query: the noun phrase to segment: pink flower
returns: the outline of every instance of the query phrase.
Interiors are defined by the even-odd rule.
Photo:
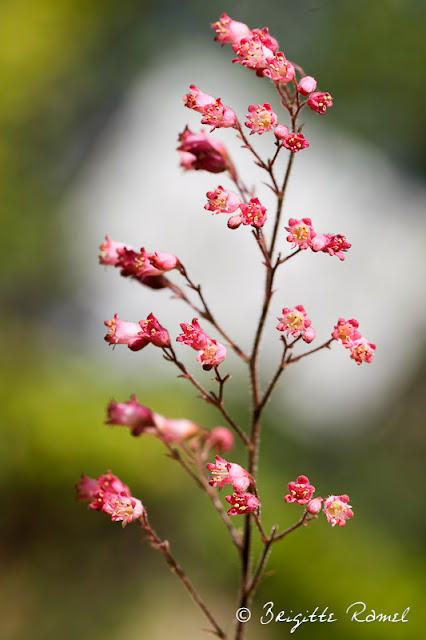
[[[232,47],[237,56],[232,62],[240,63],[246,67],[255,70],[260,76],[267,65],[267,59],[273,57],[273,51],[263,44],[262,39],[258,34],[252,36],[244,37],[233,43]]]
[[[155,317],[151,312],[145,321],[140,320],[139,324],[142,330],[139,332],[139,336],[145,338],[154,345],[162,348],[170,346],[170,338],[168,332],[165,328],[161,326]]]
[[[229,229],[237,229],[242,223],[242,219],[241,215],[236,215],[229,218],[227,225]]]
[[[276,136],[277,140],[283,140],[283,139],[288,133],[288,127],[287,127],[283,125],[278,125],[274,130],[274,135]]]
[[[285,502],[290,503],[297,503],[302,505],[306,504],[310,501],[315,490],[315,487],[309,484],[309,480],[306,476],[302,475],[298,477],[296,482],[289,482],[288,486],[289,492],[284,498]]]
[[[220,98],[213,103],[207,106],[204,111],[204,118],[201,120],[202,124],[206,124],[212,126],[211,132],[217,128],[225,128],[234,127],[237,122],[237,118],[235,112],[229,107],[223,105]]]
[[[344,253],[351,247],[351,244],[347,242],[346,237],[339,234],[338,235],[326,234],[317,234],[315,238],[312,240],[311,247],[314,251],[320,251],[329,253],[330,256],[336,255],[342,262],[345,258]]]
[[[278,41],[270,35],[267,27],[260,29],[253,29],[252,34],[254,37],[258,37],[264,46],[266,47],[274,53],[278,50],[279,46]]]
[[[295,74],[295,70],[292,64],[288,61],[286,59],[283,52],[277,52],[274,56],[266,59],[267,65],[262,74],[277,83],[287,83],[293,80]]]
[[[303,340],[309,344],[315,337],[315,332],[311,327],[311,322],[308,318],[303,306],[299,305],[291,309],[287,308],[282,309],[283,316],[282,318],[278,318],[280,322],[277,326],[278,331],[287,331],[287,336],[291,335],[295,338],[298,338],[301,334]]]
[[[355,360],[356,364],[359,365],[363,362],[371,363],[373,359],[376,345],[368,342],[366,338],[362,337],[357,340],[351,344],[350,348],[351,352],[350,358]]]
[[[232,432],[225,427],[219,426],[212,429],[212,430],[208,435],[206,441],[210,447],[215,449],[221,452],[227,452],[232,450],[234,446],[234,436]]]
[[[248,488],[250,484],[254,484],[252,477],[246,470],[236,463],[229,463],[224,459],[219,456],[215,456],[216,463],[207,463],[206,468],[213,474],[209,480],[209,484],[214,487],[218,487],[220,491],[225,484],[232,484],[234,492],[243,492]]]
[[[323,511],[327,518],[328,523],[331,523],[333,527],[337,524],[342,527],[346,525],[346,520],[353,517],[354,514],[349,503],[348,505],[349,498],[345,493],[344,495],[338,496],[333,495],[328,497],[325,501]]]
[[[309,97],[307,101],[310,108],[315,112],[319,114],[325,114],[327,108],[333,106],[332,96],[327,92],[313,92]]]
[[[131,496],[129,488],[121,482],[121,481],[109,471],[104,475],[100,476],[96,481],[89,479],[92,483],[96,483],[96,488],[92,491],[92,495],[83,499],[92,500],[89,507],[98,511],[102,511],[110,515],[113,521],[122,521],[122,526],[125,527],[127,523],[140,518],[145,511],[141,501]],[[83,475],[82,478],[87,478]]]
[[[121,253],[117,262],[116,266],[121,269],[121,275],[125,277],[133,277],[143,281],[148,277],[155,276],[161,276],[166,272],[176,268],[180,264],[177,258],[173,254],[165,252],[156,252],[152,254],[147,253],[143,247],[139,254],[133,250],[124,249]]]
[[[77,501],[90,501],[94,499],[95,490],[98,488],[98,481],[86,476],[85,474],[81,474],[81,481],[75,485],[77,493]]]
[[[265,224],[267,216],[266,213],[266,207],[262,206],[258,198],[251,198],[248,204],[240,204],[241,214],[241,220],[242,224],[247,225],[251,225],[255,227],[261,227]]]
[[[339,318],[337,323],[331,336],[346,348],[352,347],[353,343],[361,338],[361,334],[358,330],[359,324],[357,320],[353,319],[346,321],[342,318]]]
[[[176,268],[180,265],[179,261],[176,256],[170,253],[166,252],[158,252],[158,251],[153,254],[147,254],[147,258],[151,264],[151,268],[149,274],[146,269],[144,275],[160,275]],[[157,272],[155,273],[153,272],[153,268]]]
[[[187,419],[170,419],[158,414],[154,414],[154,420],[156,428],[156,434],[163,442],[181,444],[186,440],[199,433],[200,433],[201,429],[197,424]]]
[[[286,148],[295,153],[300,151],[302,149],[309,147],[309,143],[302,133],[290,133],[285,136],[283,140],[283,144]]]
[[[316,234],[312,226],[311,219],[309,218],[304,218],[300,220],[291,218],[288,222],[289,226],[284,228],[290,233],[287,237],[287,241],[292,243],[292,249],[297,246],[301,249],[306,249],[311,245],[312,241]]]
[[[101,252],[99,256],[99,260],[101,264],[110,265],[116,265],[121,254],[124,249],[131,249],[128,245],[120,242],[116,242],[110,239],[107,235],[105,241],[100,246]]]
[[[221,42],[223,47],[225,43],[233,43],[234,41],[243,37],[251,35],[251,30],[246,24],[233,20],[225,13],[223,13],[219,21],[212,24],[212,28],[216,34],[215,41]]]
[[[250,135],[257,133],[261,134],[272,129],[277,123],[277,115],[273,112],[269,103],[266,103],[262,105],[257,105],[251,104],[248,108],[249,113],[246,116],[250,119],[245,122],[246,126],[251,129]]]
[[[180,145],[177,150],[181,153],[182,167],[187,170],[205,170],[214,173],[218,173],[227,170],[232,166],[230,162],[228,154],[224,145],[219,141],[209,136],[203,131],[199,134],[193,134],[187,126],[179,136]]]
[[[202,363],[204,370],[209,370],[214,366],[219,365],[226,358],[226,348],[222,344],[211,338],[202,330],[198,322],[197,318],[194,318],[191,325],[183,323],[180,325],[184,333],[177,337],[177,341],[188,345],[199,352],[198,353],[196,360]]]
[[[227,513],[231,516],[240,515],[247,515],[256,511],[259,507],[261,503],[256,496],[250,493],[237,493],[237,492],[232,495],[225,496],[225,498],[231,506]]]
[[[149,342],[148,339],[140,335],[140,327],[137,323],[123,321],[119,320],[117,314],[115,314],[114,319],[104,323],[109,329],[109,333],[105,336],[105,340],[111,345],[122,344],[127,344],[130,349],[134,351],[142,350]]]
[[[190,89],[189,93],[184,96],[183,99],[185,102],[185,106],[198,112],[204,114],[207,106],[215,103],[216,99],[212,96],[202,91],[194,85],[190,85]]]
[[[316,81],[313,77],[309,76],[304,76],[300,81],[298,86],[298,90],[302,95],[306,96],[313,92],[315,89],[317,85]]]
[[[224,190],[222,186],[218,186],[215,190],[207,193],[208,202],[204,208],[211,211],[216,214],[221,213],[232,213],[237,210],[241,203],[240,198],[235,193]]]
[[[308,513],[315,515],[316,514],[321,510],[321,507],[324,500],[320,497],[319,497],[312,499],[308,504],[307,509]]]
[[[112,401],[107,408],[107,413],[108,419],[105,424],[128,426],[133,436],[138,436],[143,433],[156,433],[156,428],[154,422],[154,415],[152,411],[146,407],[138,403],[134,394],[129,402],[123,403],[119,403]]]

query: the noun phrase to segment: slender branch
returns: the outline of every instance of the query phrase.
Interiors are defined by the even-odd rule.
[[[324,348],[330,348],[331,344],[334,340],[334,338],[329,339],[329,340],[318,347],[296,357],[293,357],[291,353],[288,358],[287,357],[286,365],[298,362],[299,361],[303,358],[312,354]]]
[[[273,253],[275,246],[283,206],[284,198],[290,175],[294,159],[295,154],[291,151],[284,179],[283,184],[281,191],[278,195],[278,202],[274,228],[273,233],[269,254],[272,260]]]
[[[308,512],[306,509],[299,521],[278,535],[274,537],[273,536],[272,542],[277,542],[281,540],[290,533],[295,530],[301,526],[306,522],[308,522],[311,520],[316,519],[317,516],[314,516],[308,517]]]
[[[287,352],[289,347],[284,336],[282,338],[284,344],[283,353],[280,362],[276,371],[273,377],[267,387],[261,400],[259,404],[259,411],[262,411],[268,400],[279,378],[287,365],[285,360]]]
[[[255,589],[260,580],[270,554],[272,543],[273,545],[274,535],[278,526],[274,526],[271,531],[270,537],[266,540],[264,548],[251,582],[249,588],[249,594],[251,594]]]
[[[227,636],[218,624],[199,594],[194,587],[182,568],[171,554],[169,544],[167,540],[162,541],[157,534],[151,527],[146,516],[142,516],[139,520],[141,526],[147,535],[153,547],[161,552],[165,559],[169,567],[172,571],[182,582],[194,601],[199,607],[214,629],[214,634],[223,640],[226,640]]]
[[[236,432],[247,448],[251,449],[251,442],[247,436],[233,420],[229,415],[224,406],[223,402],[215,395],[206,390],[201,384],[197,382],[187,369],[183,363],[179,361],[171,345],[163,350],[165,354],[163,357],[167,360],[174,363],[183,373],[183,377],[187,379],[200,391],[203,399],[217,407],[220,412],[231,427]]]

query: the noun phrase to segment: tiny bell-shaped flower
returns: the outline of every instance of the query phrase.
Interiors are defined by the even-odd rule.
[[[351,319],[347,321],[342,318],[339,318],[333,332],[331,336],[346,348],[349,348],[353,346],[354,342],[358,340],[362,337],[360,332],[358,330],[359,324],[357,320]]]
[[[284,125],[277,125],[274,130],[274,134],[277,139],[277,140],[282,141],[284,138],[288,133],[288,129],[289,128]]]
[[[316,79],[310,76],[304,76],[300,81],[298,85],[298,92],[303,95],[307,96],[314,91],[315,91],[317,84]]]
[[[107,407],[107,419],[106,424],[115,425],[120,425],[129,427],[133,436],[138,436],[143,433],[155,433],[156,428],[154,421],[154,414],[150,409],[138,403],[137,398],[133,395],[129,401],[124,403],[120,403],[113,401]]]
[[[357,365],[361,365],[362,362],[371,363],[373,359],[376,345],[372,343],[370,343],[366,338],[362,337],[355,341],[350,347],[351,354],[349,358],[354,359]]]
[[[163,348],[170,346],[170,338],[167,330],[161,326],[155,317],[151,312],[145,321],[140,321],[139,323],[141,330],[138,335],[145,338],[155,346]]]
[[[222,213],[232,213],[238,209],[241,203],[241,201],[237,194],[233,192],[224,190],[222,186],[218,186],[214,191],[207,192],[208,203],[207,203],[204,208],[217,214]]]
[[[323,501],[323,498],[319,497],[317,497],[309,501],[307,508],[307,512],[313,515],[314,515],[318,514],[321,509]]]
[[[261,503],[256,496],[250,493],[240,493],[236,492],[232,495],[225,496],[225,498],[231,506],[227,513],[231,516],[240,515],[247,515],[256,511],[259,507]]]
[[[340,496],[331,495],[325,500],[323,512],[325,513],[328,523],[332,524],[333,528],[337,524],[341,527],[345,526],[347,520],[354,516],[351,506],[348,504],[349,500],[349,496],[345,494]]]
[[[225,427],[219,426],[212,429],[209,433],[206,439],[206,442],[210,448],[214,449],[221,452],[228,452],[232,450],[234,446],[234,436],[232,432]]]
[[[292,152],[296,153],[305,148],[309,147],[309,143],[302,133],[290,133],[283,137],[283,145]]]
[[[263,71],[263,75],[269,78],[278,84],[281,83],[287,83],[292,81],[295,75],[295,70],[293,65],[287,60],[282,52],[277,52],[274,56],[266,59],[266,67]]]
[[[219,21],[212,24],[212,28],[216,34],[214,40],[222,43],[222,47],[226,43],[233,43],[243,37],[251,35],[251,30],[246,24],[236,21],[231,18],[225,13],[223,13]]]
[[[248,120],[244,124],[251,129],[250,135],[256,133],[261,134],[274,128],[278,121],[276,115],[268,102],[262,105],[257,105],[251,104],[248,108],[249,113],[247,115]]]
[[[123,243],[114,241],[109,238],[109,236],[106,236],[105,240],[100,246],[100,251],[99,260],[101,264],[108,265],[117,265],[119,259],[124,249],[130,249],[132,248]]]
[[[316,234],[312,226],[311,218],[295,219],[290,218],[288,222],[289,226],[284,228],[290,233],[287,237],[287,241],[293,243],[292,248],[297,247],[304,250],[311,246],[312,241]]]
[[[250,225],[256,227],[261,227],[265,224],[267,216],[266,213],[266,207],[262,206],[258,198],[253,198],[246,204],[244,203],[240,205],[241,213],[241,221],[243,225]]]
[[[205,170],[214,173],[219,173],[231,168],[230,160],[225,146],[218,140],[208,135],[203,131],[199,134],[193,134],[187,126],[184,131],[179,135],[179,140],[180,144],[178,150],[181,155],[181,166],[187,170]]]
[[[224,345],[209,337],[201,328],[196,317],[194,318],[191,325],[183,323],[180,325],[184,333],[177,337],[177,341],[188,345],[199,352],[196,359],[203,364],[203,369],[208,371],[214,366],[219,365],[226,358],[226,349]]]
[[[305,505],[310,501],[315,490],[315,487],[309,484],[309,480],[306,476],[302,475],[297,478],[296,482],[289,482],[288,485],[289,493],[284,498],[285,502],[289,503],[293,503],[297,502],[298,504]]]
[[[109,332],[105,337],[105,341],[112,345],[121,344],[127,344],[130,349],[134,351],[142,350],[149,342],[147,338],[140,335],[141,328],[139,324],[119,320],[118,316],[116,313],[113,320],[103,322],[108,327]]]
[[[284,308],[282,311],[284,317],[278,318],[279,322],[277,326],[278,331],[287,331],[287,336],[291,335],[293,338],[297,338],[301,335],[303,340],[309,344],[315,337],[315,332],[311,327],[311,322],[308,318],[304,308],[301,304],[293,308]]]
[[[333,105],[332,96],[327,92],[313,92],[309,97],[307,101],[310,108],[315,112],[319,114],[325,114],[327,109]]]
[[[216,463],[207,463],[206,467],[213,475],[210,477],[209,484],[214,487],[218,487],[220,491],[222,487],[227,484],[232,484],[234,492],[243,492],[252,484],[254,484],[252,477],[246,470],[236,463],[230,463],[219,456],[215,456]]]

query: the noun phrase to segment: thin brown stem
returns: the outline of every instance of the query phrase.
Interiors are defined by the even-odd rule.
[[[334,340],[334,338],[329,339],[329,340],[318,347],[296,357],[293,357],[291,353],[287,359],[286,364],[286,365],[295,363],[301,360],[301,359],[310,355],[325,348],[330,348],[331,344]]]
[[[215,635],[223,640],[226,640],[227,636],[216,621],[205,603],[194,587],[182,568],[177,562],[170,551],[169,544],[167,540],[162,541],[155,531],[151,527],[146,516],[142,516],[139,520],[141,527],[145,532],[153,547],[161,552],[171,570],[181,581],[195,602],[213,627]]]
[[[260,580],[270,554],[272,544],[273,544],[274,535],[278,527],[274,526],[271,531],[270,537],[266,539],[264,548],[251,582],[249,588],[249,594],[251,594],[256,588]]]

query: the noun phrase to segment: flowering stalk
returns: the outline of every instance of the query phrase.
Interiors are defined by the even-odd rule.
[[[341,344],[355,364],[372,363],[376,347],[360,333],[358,320],[339,318],[328,339],[318,346],[300,353],[299,346],[315,341],[316,333],[303,305],[283,307],[276,330],[281,331],[282,353],[269,382],[264,389],[259,376],[259,352],[274,293],[273,286],[277,270],[290,259],[308,249],[344,260],[351,245],[342,234],[317,232],[310,218],[289,218],[286,228],[282,222],[285,198],[296,154],[308,148],[310,143],[301,131],[299,116],[305,106],[318,115],[324,115],[334,104],[329,92],[316,91],[316,80],[286,58],[268,29],[252,29],[224,14],[212,26],[218,42],[231,45],[235,55],[233,61],[272,83],[289,118],[289,127],[280,123],[269,102],[248,105],[244,126],[233,110],[217,98],[192,85],[184,98],[185,106],[201,116],[201,123],[212,127],[233,130],[258,167],[268,175],[268,186],[277,198],[273,216],[256,195],[245,186],[224,144],[205,132],[193,133],[187,126],[179,136],[181,167],[186,171],[207,171],[211,174],[223,173],[235,184],[238,194],[219,184],[208,191],[206,209],[216,219],[228,214],[227,228],[239,234],[248,226],[261,252],[265,283],[261,307],[250,354],[244,352],[217,321],[206,301],[201,285],[196,285],[178,258],[165,251],[148,252],[144,247],[139,252],[125,243],[107,238],[101,246],[100,263],[118,268],[122,277],[130,277],[155,290],[168,289],[197,313],[190,323],[181,322],[181,333],[177,336],[163,326],[152,313],[137,322],[120,320],[117,314],[104,324],[109,328],[105,340],[112,345],[126,345],[132,352],[139,352],[150,344],[162,349],[164,359],[179,369],[179,377],[189,380],[206,402],[215,407],[230,429],[220,426],[209,432],[187,419],[171,419],[139,404],[134,395],[129,402],[113,402],[109,405],[107,423],[128,426],[133,436],[153,435],[163,442],[168,453],[207,495],[227,528],[240,559],[241,573],[238,608],[248,607],[265,570],[273,545],[297,529],[318,518],[321,509],[332,526],[344,527],[354,514],[347,495],[314,496],[315,488],[304,474],[289,483],[284,503],[303,505],[303,512],[295,524],[281,531],[275,524],[268,535],[262,523],[261,500],[257,486],[262,414],[282,374],[293,364],[331,346],[334,341]],[[172,570],[182,582],[209,621],[215,634],[222,639],[226,636],[182,569],[171,555],[168,543],[161,540],[149,524],[145,508],[115,476],[109,473],[94,480],[83,476],[77,487],[78,499],[90,501],[90,508],[101,511],[124,525],[137,519],[154,547],[161,552]],[[248,434],[233,418],[224,404],[231,373],[222,373],[228,349],[200,325],[198,318],[208,321],[215,331],[248,367],[251,398]],[[173,346],[173,340],[198,352],[195,358],[202,372],[211,371],[218,390],[210,390],[191,373]],[[205,462],[214,451],[229,454],[236,433],[248,453],[245,467],[216,455],[214,462]],[[271,158],[263,160],[250,141],[257,135],[273,135],[275,148]],[[277,247],[279,231],[285,229],[293,251],[284,257]],[[180,274],[199,300],[196,305],[183,288],[171,280],[173,272]],[[287,165],[282,180],[276,176],[275,163],[280,153],[288,153]],[[263,546],[257,562],[253,563],[252,542],[257,533]],[[234,640],[243,640],[247,627],[238,621]],[[226,508],[216,492],[231,485],[232,493],[225,496]],[[242,538],[233,522],[233,518],[245,518]],[[270,241],[264,230],[270,224]]]

